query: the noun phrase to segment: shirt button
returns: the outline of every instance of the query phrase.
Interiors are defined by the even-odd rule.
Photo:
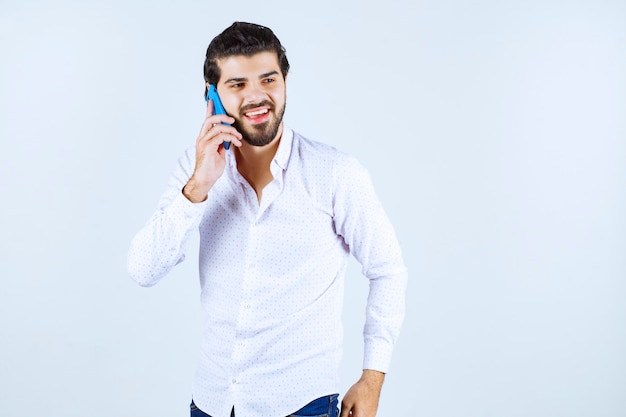
[[[234,378],[231,380],[232,384],[237,384],[237,380]]]

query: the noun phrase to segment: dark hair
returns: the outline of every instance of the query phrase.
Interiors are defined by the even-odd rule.
[[[204,77],[206,82],[216,85],[220,77],[220,70],[217,64],[217,59],[235,55],[251,56],[261,52],[276,52],[279,64],[283,77],[286,77],[290,66],[286,56],[286,51],[271,29],[257,24],[242,22],[235,22],[212,40],[207,49],[204,65]],[[208,91],[205,88],[205,97]]]

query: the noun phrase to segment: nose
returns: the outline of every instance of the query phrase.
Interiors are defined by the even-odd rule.
[[[259,103],[267,99],[267,94],[263,89],[261,83],[250,83],[247,88],[245,92],[244,101],[245,104],[250,104]]]

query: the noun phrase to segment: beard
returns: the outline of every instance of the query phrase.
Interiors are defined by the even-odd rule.
[[[277,113],[274,105],[268,101],[264,101],[260,103],[246,106],[240,110],[240,114],[239,117],[235,117],[235,122],[231,125],[234,127],[241,133],[244,141],[253,146],[264,146],[272,142],[272,141],[276,136],[280,127],[286,107],[286,103],[284,103],[282,107]],[[255,108],[261,106],[268,106],[273,117],[269,120],[263,123],[250,125],[243,122],[244,118],[244,113],[249,109]]]

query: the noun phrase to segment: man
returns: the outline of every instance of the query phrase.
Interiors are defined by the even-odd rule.
[[[206,85],[215,84],[227,115],[213,115],[214,102],[209,101],[206,116],[195,144],[179,160],[155,214],[133,240],[128,255],[129,274],[141,285],[152,286],[185,257],[187,238],[200,232],[199,265],[202,303],[208,313],[197,372],[192,393],[191,416],[224,417],[337,416],[338,366],[341,354],[342,334],[341,316],[344,274],[350,253],[356,257],[370,283],[364,331],[365,348],[363,374],[342,398],[341,417],[375,417],[380,393],[403,317],[406,271],[395,233],[377,198],[366,170],[353,158],[325,144],[309,140],[284,126],[282,119],[286,102],[286,82],[289,66],[284,49],[270,28],[238,21],[218,35],[208,47],[204,69]]]

